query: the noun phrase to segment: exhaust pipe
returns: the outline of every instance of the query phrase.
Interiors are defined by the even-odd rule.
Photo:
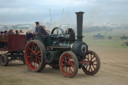
[[[76,12],[77,18],[77,41],[81,41],[80,42],[82,41],[83,34],[82,36],[83,24],[83,16],[84,12]]]

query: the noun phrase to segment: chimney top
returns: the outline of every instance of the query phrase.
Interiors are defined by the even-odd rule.
[[[81,15],[85,13],[82,11],[78,12],[76,12],[76,14],[80,14]]]

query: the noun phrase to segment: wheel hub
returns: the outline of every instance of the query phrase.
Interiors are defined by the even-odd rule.
[[[71,66],[71,62],[69,61],[67,62],[65,62],[65,66],[68,67],[69,67]]]
[[[91,66],[92,64],[93,66],[93,62],[92,61],[89,62]]]
[[[30,55],[32,56],[30,57],[35,58],[35,54],[34,53]]]
[[[65,63],[65,66],[68,67],[69,67],[69,63]]]

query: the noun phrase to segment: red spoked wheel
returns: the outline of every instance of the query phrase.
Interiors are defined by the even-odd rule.
[[[65,51],[67,52],[64,52],[61,56],[59,60],[59,64],[60,70],[64,76],[69,77],[73,77],[77,74],[79,63],[78,65],[78,60],[76,56],[73,52],[69,51]]]
[[[43,56],[45,51],[45,47],[43,43],[38,40],[31,40],[33,41],[29,41],[26,47],[25,54],[25,60],[27,65],[29,69],[33,71],[38,72],[43,70],[45,66],[45,61],[44,56]]]
[[[3,66],[7,66],[8,64],[8,56],[4,54],[1,54],[0,57],[0,64]]]
[[[87,64],[83,66],[82,65],[82,70],[88,75],[93,75],[97,73],[99,71],[100,67],[100,59],[98,55],[94,52],[92,51],[88,51],[88,52],[85,59],[82,61],[86,61],[89,63]]]

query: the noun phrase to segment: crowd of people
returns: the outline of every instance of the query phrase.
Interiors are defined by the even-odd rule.
[[[8,30],[10,31],[4,31],[4,32],[0,30],[0,35],[26,35],[26,41],[27,41],[31,39],[35,39],[34,38],[35,33],[32,33],[31,30],[27,30],[29,31],[25,33],[21,30],[15,30],[15,31],[12,29]]]
[[[5,30],[7,31],[1,31],[0,29],[0,35],[10,35],[14,34],[19,35],[23,35],[25,33],[21,30],[17,31],[19,30],[15,30],[15,32],[14,33],[13,29],[8,30],[10,31]]]

